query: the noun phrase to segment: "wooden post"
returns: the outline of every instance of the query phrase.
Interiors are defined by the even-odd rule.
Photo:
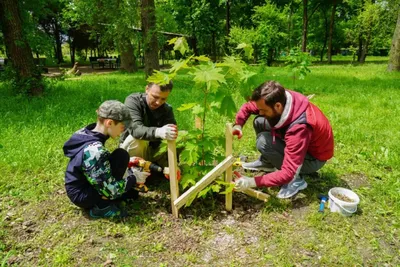
[[[246,194],[252,197],[256,198],[265,202],[269,199],[269,195],[257,190],[250,188],[247,189],[242,191],[242,193]]]
[[[176,145],[176,141],[174,140],[169,140],[167,141],[168,147],[168,155],[169,173],[170,187],[171,201],[171,205],[173,216],[178,219],[178,211],[180,209],[175,207],[174,203],[179,196],[179,188],[177,178],[177,166]]]
[[[228,157],[228,156],[232,156],[232,142],[233,138],[232,131],[232,126],[231,122],[226,124],[226,129],[225,133],[226,137],[226,151],[225,156]],[[232,192],[225,194],[225,206],[227,211],[231,211],[232,209]],[[231,165],[226,169],[225,176],[225,182],[227,183],[231,183],[232,181],[232,165]]]
[[[184,205],[185,205],[188,200],[191,197],[199,192],[212,182],[220,175],[229,167],[231,167],[233,163],[235,160],[233,156],[231,155],[226,158],[213,169],[208,173],[199,181],[193,186],[179,197],[179,198],[174,201],[174,205],[176,209],[178,209]]]

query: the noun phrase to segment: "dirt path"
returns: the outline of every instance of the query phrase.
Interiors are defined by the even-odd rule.
[[[95,74],[106,74],[114,72],[118,70],[119,69],[101,68],[97,67],[93,68],[89,65],[88,66],[84,65],[85,66],[79,66],[78,68],[82,75]],[[55,67],[49,67],[48,69],[48,73],[42,75],[48,77],[53,77],[61,75],[61,70],[64,69],[69,70],[72,68],[66,68],[68,67],[63,68]]]

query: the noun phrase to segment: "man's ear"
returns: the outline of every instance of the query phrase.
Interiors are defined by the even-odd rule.
[[[284,109],[284,105],[283,107],[282,103],[278,102],[276,103],[275,103],[274,107],[276,111],[280,114],[282,114]]]
[[[148,93],[149,87],[150,86],[146,85],[145,90],[146,93]]]

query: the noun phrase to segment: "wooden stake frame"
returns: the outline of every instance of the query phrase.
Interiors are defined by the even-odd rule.
[[[227,122],[225,131],[226,139],[226,152],[225,154],[226,158],[209,172],[204,177],[188,190],[179,197],[179,188],[177,178],[177,167],[176,144],[175,140],[168,141],[168,158],[170,182],[171,200],[172,212],[174,217],[178,218],[179,214],[179,209],[186,204],[189,199],[202,190],[211,183],[225,171],[225,181],[228,183],[232,182],[232,164],[236,161],[232,154],[232,142],[233,138],[232,131],[232,124]],[[268,201],[269,195],[254,189],[247,189],[241,192],[263,201]],[[232,211],[232,192],[225,195],[225,207],[227,211]]]

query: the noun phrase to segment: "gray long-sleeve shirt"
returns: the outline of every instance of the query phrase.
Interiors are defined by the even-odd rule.
[[[165,103],[161,106],[155,110],[151,110],[148,106],[145,93],[134,93],[125,98],[125,105],[129,108],[132,120],[130,127],[124,132],[121,138],[121,143],[130,133],[134,138],[143,140],[154,141],[158,141],[161,140],[155,137],[155,129],[168,124],[176,124],[172,108],[168,103]]]

